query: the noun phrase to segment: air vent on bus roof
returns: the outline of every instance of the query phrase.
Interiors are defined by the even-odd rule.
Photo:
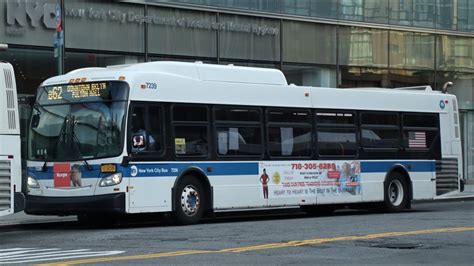
[[[15,130],[16,128],[16,122],[15,111],[9,110],[7,111],[8,121],[8,126],[10,130]]]
[[[8,128],[11,130],[17,130],[16,115],[15,108],[16,110],[15,93],[13,83],[13,78],[12,71],[9,69],[3,69],[5,80],[6,90],[7,110]]]
[[[3,69],[4,71],[5,80],[6,88],[9,89],[13,89],[13,83],[12,79],[13,79],[11,72],[11,70],[9,69]]]

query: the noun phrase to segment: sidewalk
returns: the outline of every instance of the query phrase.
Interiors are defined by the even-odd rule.
[[[465,185],[465,190],[462,192],[456,192],[445,194],[441,196],[436,197],[435,200],[453,200],[460,199],[458,200],[467,199],[474,199],[474,183],[470,183]]]
[[[7,216],[0,217],[0,228],[3,226],[21,225],[32,224],[46,223],[59,222],[66,222],[77,221],[77,216],[66,216],[62,217],[56,216],[38,216],[28,215],[23,212],[20,212],[15,214]],[[474,200],[474,184],[469,184],[465,186],[465,192],[459,192],[449,193],[435,198],[435,201],[455,201],[470,200]],[[431,201],[422,201],[425,202],[433,202]]]
[[[30,215],[26,214],[22,211],[14,214],[0,217],[0,228],[3,226],[21,225],[32,224],[48,223],[55,222],[64,222],[77,221],[77,216],[42,216]]]

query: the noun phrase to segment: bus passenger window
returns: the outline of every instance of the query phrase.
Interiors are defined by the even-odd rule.
[[[161,141],[160,134],[162,126],[161,125],[161,108],[156,106],[152,106],[148,107],[137,107],[133,108],[131,120],[131,134],[132,152],[136,153],[143,152],[155,152],[161,150]]]
[[[208,110],[206,106],[178,104],[172,107],[172,119],[174,135],[175,155],[177,157],[206,157],[209,151],[208,140],[209,129],[208,124]]]
[[[260,156],[263,151],[261,128],[248,126],[244,127],[230,127],[221,126],[217,127],[218,147],[218,154],[221,156]]]

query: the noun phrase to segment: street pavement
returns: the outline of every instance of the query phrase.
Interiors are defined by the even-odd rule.
[[[28,215],[23,212],[19,212],[8,216],[0,217],[0,227],[3,226],[16,225],[27,224],[42,223],[61,222],[76,221],[78,217],[74,216],[62,216],[64,217],[56,216],[44,216]],[[456,192],[437,197],[435,200],[438,201],[445,201],[468,200],[474,200],[474,184],[467,184],[463,192]]]
[[[374,211],[344,209],[327,216],[309,216],[300,212],[288,213],[253,212],[244,214],[222,213],[215,218],[204,220],[201,224],[186,226],[177,226],[146,219],[132,223],[106,227],[82,225],[74,221],[68,222],[38,223],[0,227],[0,265],[11,263],[19,264],[70,265],[136,265],[175,265],[180,264],[191,265],[316,265],[320,264],[353,265],[381,264],[408,265],[426,264],[435,265],[472,265],[474,258],[474,201],[458,199],[413,203],[412,209],[399,213],[382,213]]]

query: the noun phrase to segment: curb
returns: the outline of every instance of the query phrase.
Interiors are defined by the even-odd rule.
[[[415,200],[411,202],[415,204],[420,203],[426,203],[445,202],[466,201],[474,201],[474,195],[458,195],[460,196],[442,197],[435,198],[431,200]]]

